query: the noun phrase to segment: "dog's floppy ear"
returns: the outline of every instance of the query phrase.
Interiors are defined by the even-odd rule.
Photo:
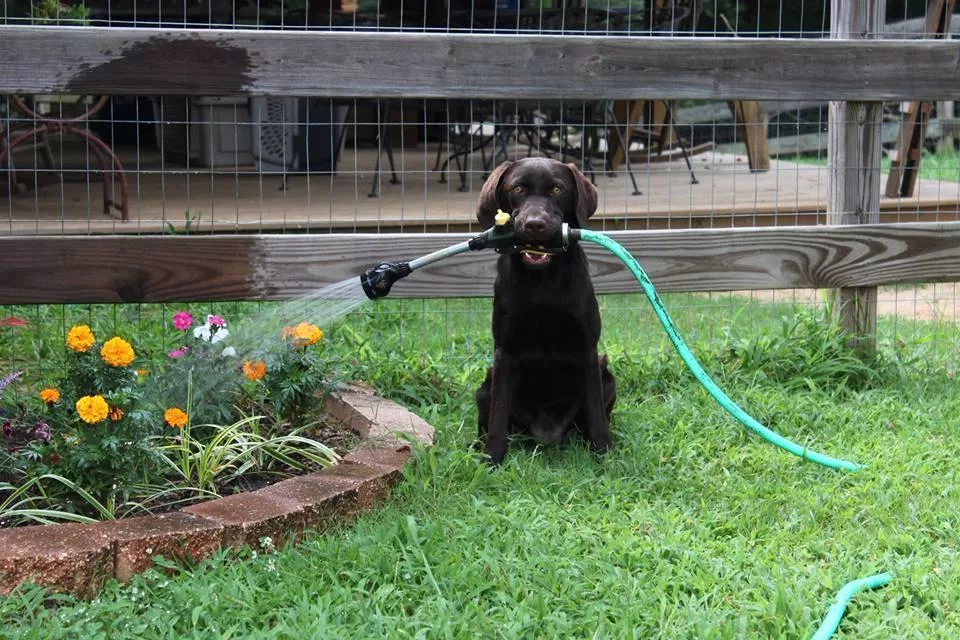
[[[500,207],[500,189],[507,171],[515,164],[511,161],[505,161],[496,168],[485,181],[480,194],[477,212],[477,218],[483,228],[488,229],[494,225],[497,212]]]
[[[572,173],[577,192],[576,207],[576,215],[577,227],[582,227],[586,226],[587,221],[596,211],[598,204],[598,193],[597,189],[575,164],[568,162],[567,166]]]

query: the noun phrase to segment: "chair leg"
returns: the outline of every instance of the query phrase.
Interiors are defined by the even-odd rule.
[[[632,195],[642,195],[643,193],[639,188],[631,165],[630,156],[629,141],[624,139],[623,133],[620,128],[612,105],[608,104],[607,108],[607,112],[613,123],[613,128],[616,133],[620,147],[624,153],[624,160],[625,168],[631,181],[633,187],[633,191]]]
[[[432,171],[437,172],[440,166],[442,154],[445,143],[442,139],[439,145],[438,144],[438,149],[435,161],[435,164]]]
[[[677,141],[680,147],[682,156],[686,164],[691,177],[691,184],[698,184],[699,182],[696,178],[693,168],[683,142],[682,138],[677,131]],[[666,104],[667,114],[667,121],[664,127],[664,131],[675,130],[675,123],[673,113],[673,102],[669,100]]]

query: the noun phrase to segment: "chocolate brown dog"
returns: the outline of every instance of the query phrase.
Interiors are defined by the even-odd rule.
[[[479,440],[491,462],[498,465],[506,455],[508,434],[526,434],[547,443],[561,443],[576,431],[597,451],[604,452],[613,445],[608,421],[616,398],[616,381],[608,369],[606,356],[600,357],[597,350],[601,329],[600,315],[584,252],[576,243],[565,252],[552,254],[529,251],[498,257],[492,324],[495,350],[494,361],[477,393]],[[516,233],[524,243],[539,244],[554,236],[564,222],[575,228],[583,227],[597,209],[597,190],[575,165],[544,158],[530,158],[503,163],[492,172],[482,189],[476,216],[485,229],[492,226],[498,209],[511,213]]]

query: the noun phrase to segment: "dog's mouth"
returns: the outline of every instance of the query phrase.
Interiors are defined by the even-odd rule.
[[[532,249],[528,249],[520,252],[521,259],[525,265],[535,268],[543,268],[550,264],[553,255],[543,250]]]

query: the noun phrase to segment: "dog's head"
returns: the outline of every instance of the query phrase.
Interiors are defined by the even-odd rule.
[[[540,158],[527,158],[517,161],[507,161],[497,167],[488,178],[482,188],[476,216],[484,229],[492,227],[498,208],[512,214],[515,230],[522,241],[533,244],[546,241],[556,234],[564,222],[575,228],[583,227],[597,209],[597,189],[574,164],[565,164],[552,159]],[[551,255],[525,252],[520,255],[525,265],[532,267],[545,267],[550,263]]]

